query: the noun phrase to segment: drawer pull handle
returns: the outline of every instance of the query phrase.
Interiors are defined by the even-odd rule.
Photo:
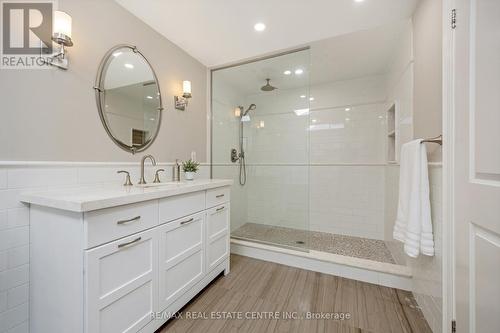
[[[222,210],[226,207],[224,206],[220,207],[216,209],[217,212]]]
[[[136,217],[129,219],[125,220],[121,220],[117,222],[118,225],[122,225],[125,224],[139,220],[140,220],[141,216],[136,216]]]
[[[224,194],[219,194],[221,195],[217,195],[216,198],[221,198],[225,196]]]
[[[194,221],[194,218],[191,218],[191,219],[184,221],[180,222],[180,225],[186,225]]]
[[[129,242],[123,243],[118,245],[118,248],[122,248],[128,246],[141,240],[141,237],[139,237]]]

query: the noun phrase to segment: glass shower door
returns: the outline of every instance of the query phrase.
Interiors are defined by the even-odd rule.
[[[231,202],[231,225],[232,237],[264,243],[307,250],[309,223],[309,104],[312,98],[309,94],[310,53],[308,48],[287,54],[212,71],[212,178],[234,178]]]

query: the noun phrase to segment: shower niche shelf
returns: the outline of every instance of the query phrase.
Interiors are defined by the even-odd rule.
[[[387,121],[387,163],[396,163],[397,160],[396,155],[396,144],[397,140],[396,135],[396,103],[393,103],[387,111],[386,117]]]

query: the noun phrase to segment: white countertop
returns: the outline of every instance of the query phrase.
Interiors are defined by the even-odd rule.
[[[179,183],[165,183],[165,186],[148,187],[130,186],[98,185],[67,188],[24,193],[20,195],[20,200],[26,203],[69,211],[78,212],[84,212],[150,200],[168,197],[187,193],[201,191],[214,188],[233,185],[233,181],[226,179],[200,179],[202,180],[186,181]]]

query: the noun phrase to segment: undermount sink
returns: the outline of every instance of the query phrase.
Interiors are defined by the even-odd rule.
[[[134,185],[134,186],[142,188],[150,188],[166,186],[171,186],[176,185],[185,184],[185,181],[179,181],[181,182],[174,181],[170,181],[168,182],[156,183],[138,184]]]

